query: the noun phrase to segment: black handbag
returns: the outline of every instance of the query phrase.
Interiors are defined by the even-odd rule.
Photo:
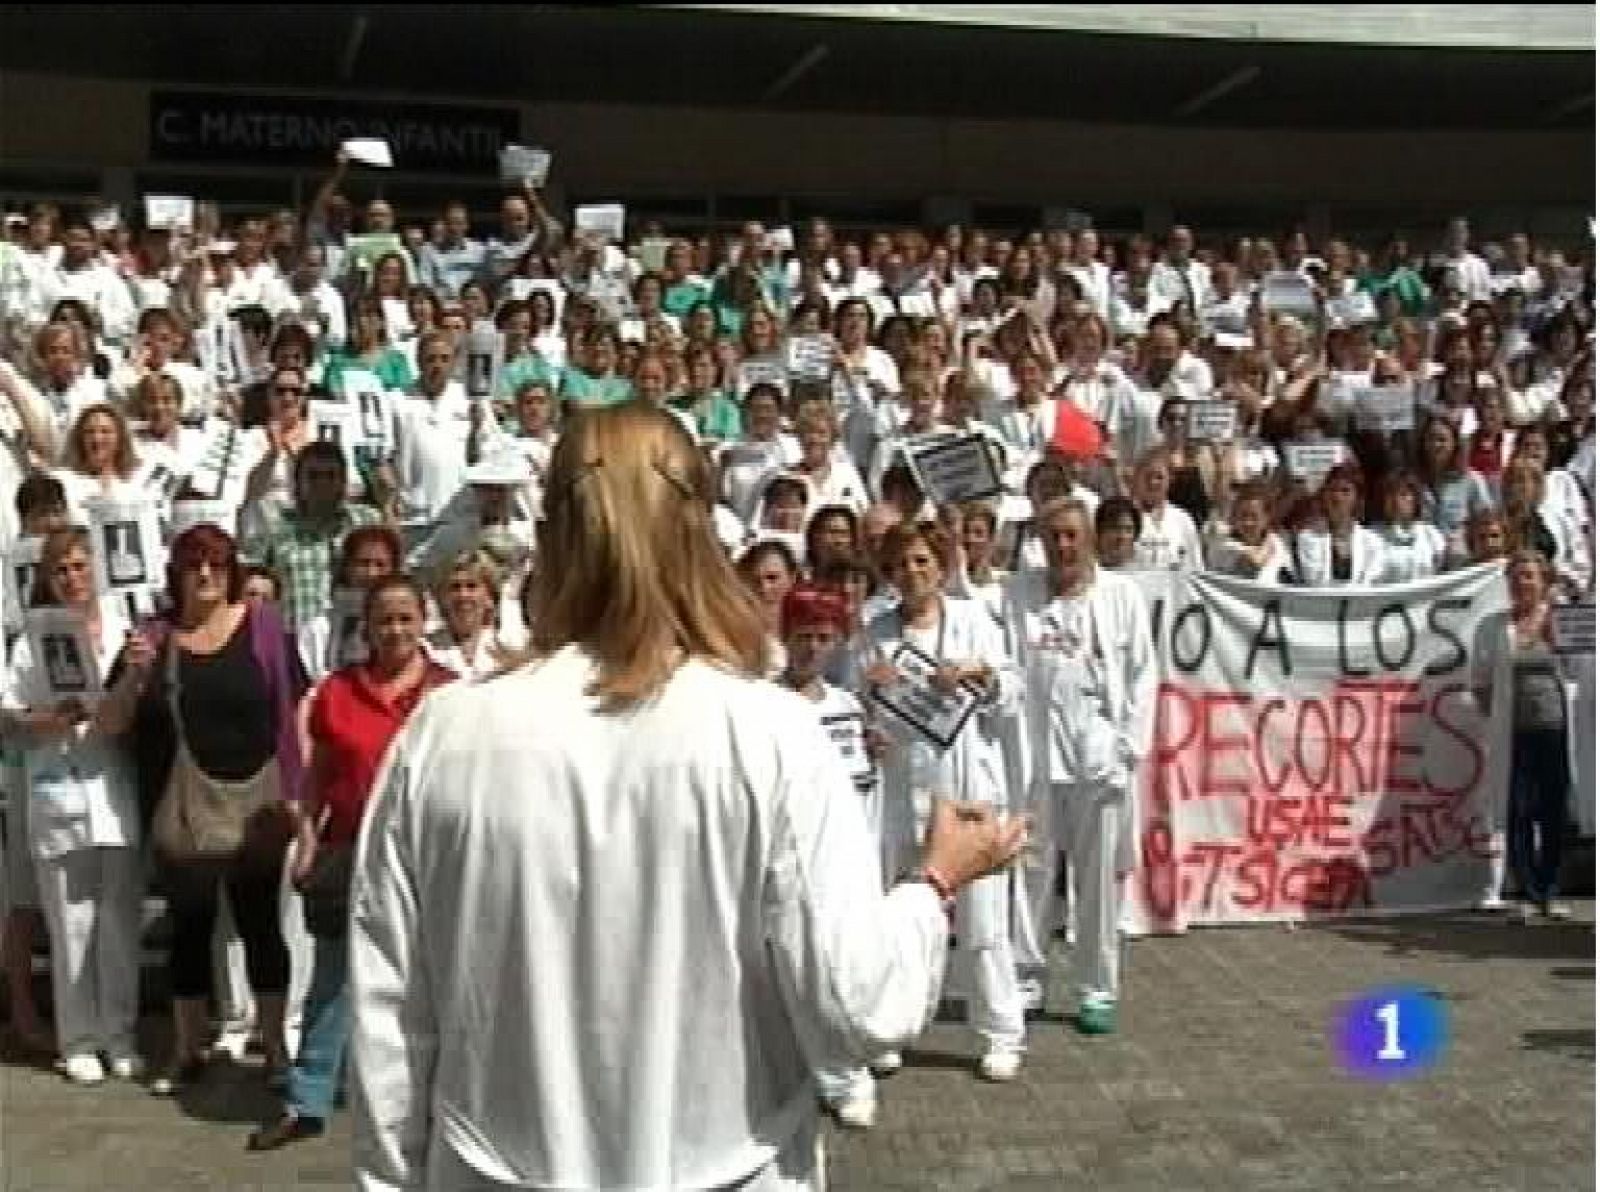
[[[315,937],[332,939],[343,938],[348,930],[350,892],[353,870],[354,846],[347,844],[337,845],[319,842],[310,870],[298,885],[302,897],[303,915],[307,932]]]

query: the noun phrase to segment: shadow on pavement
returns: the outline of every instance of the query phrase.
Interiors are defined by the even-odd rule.
[[[1464,959],[1514,959],[1556,961],[1591,961],[1595,953],[1594,923],[1576,921],[1522,925],[1502,915],[1464,912],[1460,913],[1318,923],[1309,929],[1332,933],[1350,941],[1387,947],[1391,955],[1408,956],[1423,954],[1454,956]]]
[[[1557,1054],[1592,1063],[1596,1057],[1595,1034],[1593,1030],[1549,1029],[1538,1029],[1523,1032],[1523,1045],[1526,1050]]]

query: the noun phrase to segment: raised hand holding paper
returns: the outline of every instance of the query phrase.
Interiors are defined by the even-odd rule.
[[[394,163],[390,146],[387,140],[380,138],[352,138],[341,143],[341,150],[352,160],[368,166],[380,168],[392,168]]]
[[[618,243],[624,239],[625,219],[625,207],[621,204],[609,203],[576,207],[574,214],[575,227],[580,232],[590,232],[601,236],[609,242]]]
[[[533,148],[512,144],[502,148],[499,155],[500,176],[503,182],[522,183],[534,188],[542,187],[547,179],[552,159],[550,151],[539,148]]]
[[[165,195],[145,195],[144,199],[145,221],[147,228],[154,230],[191,230],[194,225],[195,203],[192,197]]]

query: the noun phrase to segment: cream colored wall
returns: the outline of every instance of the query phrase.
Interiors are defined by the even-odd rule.
[[[556,150],[558,179],[570,192],[704,195],[709,193],[822,194],[892,198],[953,195],[984,201],[1054,204],[1161,204],[1190,201],[1341,203],[1590,204],[1595,162],[1593,137],[1583,132],[1473,131],[1363,132],[1185,129],[1016,121],[1006,122],[569,104],[522,104],[524,137]],[[148,87],[144,83],[0,72],[0,163],[12,169],[33,163],[135,168],[148,164]]]

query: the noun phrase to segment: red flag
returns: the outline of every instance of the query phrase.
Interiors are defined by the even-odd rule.
[[[1071,459],[1092,460],[1099,457],[1103,446],[1103,437],[1097,424],[1068,399],[1058,399],[1056,403],[1056,417],[1051,439],[1052,448]]]

